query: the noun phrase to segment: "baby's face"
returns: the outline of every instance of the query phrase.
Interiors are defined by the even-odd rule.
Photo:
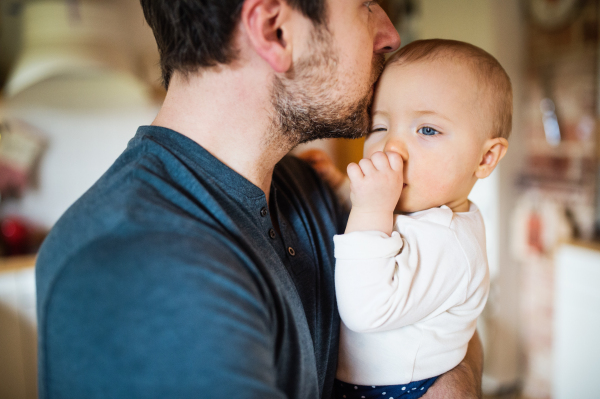
[[[385,70],[378,85],[373,106],[373,119],[371,132],[365,141],[364,156],[369,158],[376,151],[391,151],[399,153],[404,161],[404,186],[396,212],[412,212],[445,205],[454,210],[464,208],[468,196],[477,179],[475,173],[483,155],[483,146],[488,137],[484,130],[486,125],[481,97],[474,77],[468,68],[455,62],[447,61],[418,62],[400,66],[392,65]]]

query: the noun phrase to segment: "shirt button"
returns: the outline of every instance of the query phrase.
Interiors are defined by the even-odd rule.
[[[294,257],[296,254],[295,250],[291,247],[288,247],[288,252],[290,256]]]
[[[262,217],[266,217],[268,213],[267,209],[264,207],[260,210],[260,214]]]
[[[271,239],[275,239],[276,238],[276,234],[274,230],[275,229],[270,229],[269,231],[269,235]]]

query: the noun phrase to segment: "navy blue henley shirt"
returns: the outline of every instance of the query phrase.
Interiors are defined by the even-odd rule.
[[[276,209],[280,233],[274,228],[264,193],[193,141],[167,128],[141,126],[125,151],[99,181],[70,208],[51,231],[40,252],[37,265],[39,340],[39,389],[41,398],[330,398],[337,361],[339,318],[335,304],[334,279],[333,235],[342,232],[347,218],[329,189],[304,162],[286,156],[275,168],[271,191],[272,209]]]

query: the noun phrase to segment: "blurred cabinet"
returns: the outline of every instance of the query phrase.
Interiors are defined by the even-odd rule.
[[[563,245],[556,254],[556,276],[554,338],[554,364],[553,399],[595,399],[600,398],[600,346],[597,341],[600,336],[600,291],[597,287],[600,283],[600,247],[571,245]]]

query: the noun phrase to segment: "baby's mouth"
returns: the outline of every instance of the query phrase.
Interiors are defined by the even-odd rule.
[[[403,183],[403,188],[407,186],[407,184],[405,183]]]

